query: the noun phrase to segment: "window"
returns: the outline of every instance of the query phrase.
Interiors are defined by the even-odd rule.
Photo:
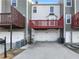
[[[66,0],[66,6],[68,7],[72,7],[72,0]]]
[[[37,13],[37,8],[35,7],[33,7],[33,13]]]
[[[54,7],[50,7],[50,13],[54,13]]]
[[[12,0],[12,6],[16,6],[16,0]]]
[[[66,24],[71,24],[71,14],[66,14]]]

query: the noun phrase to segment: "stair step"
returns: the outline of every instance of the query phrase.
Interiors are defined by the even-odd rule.
[[[79,44],[65,44],[65,46],[71,49],[79,49]]]

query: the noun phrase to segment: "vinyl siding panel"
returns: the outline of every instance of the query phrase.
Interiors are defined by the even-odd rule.
[[[79,12],[79,0],[76,0],[76,12]]]
[[[26,16],[26,0],[15,0],[17,1],[16,4],[16,9],[22,14],[24,15],[22,16]]]

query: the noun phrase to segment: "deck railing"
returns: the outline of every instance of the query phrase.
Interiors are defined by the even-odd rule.
[[[24,25],[25,17],[15,8],[11,6],[11,13],[1,13],[0,16],[0,27],[2,25],[6,25],[4,26],[8,25],[12,25],[18,27],[24,27]]]
[[[35,29],[42,28],[64,28],[64,21],[62,20],[30,20],[29,24],[31,28],[37,28]]]
[[[0,25],[4,25],[3,24],[7,25],[8,23],[8,26],[11,22],[11,14],[7,13],[1,13],[0,16]]]

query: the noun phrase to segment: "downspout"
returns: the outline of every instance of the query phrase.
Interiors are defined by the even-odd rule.
[[[73,39],[72,36],[73,38],[73,34],[72,23],[72,17],[71,20],[71,44],[73,43]],[[74,5],[74,14],[76,14],[76,0],[73,1]]]
[[[74,12],[76,15],[76,0],[74,0]]]
[[[25,24],[25,34],[24,37],[26,41],[27,39],[27,43],[29,38],[28,37],[28,0],[26,0],[26,13]]]
[[[73,39],[72,36],[73,38],[73,34],[72,23],[72,17],[71,20],[71,44],[73,43]],[[72,1],[74,2],[74,12],[76,15],[76,0]]]
[[[24,40],[27,41],[26,35],[27,37],[26,30],[27,26],[26,28],[27,22],[27,14],[26,12],[25,14],[25,20],[24,24],[25,22],[24,27],[25,25],[24,30]],[[27,3],[26,4],[26,11],[27,13]],[[27,2],[27,0],[25,1]],[[17,3],[18,3],[18,2],[17,1]],[[26,42],[25,41],[25,43],[26,43]]]
[[[72,32],[74,32],[72,31],[72,21],[71,21],[71,40],[70,40],[71,41],[70,43],[72,44],[73,43],[73,39],[72,39]],[[72,20],[72,19],[71,19]]]
[[[66,43],[66,29],[65,18],[65,10],[66,12],[65,7],[65,1],[67,0],[63,0],[64,5],[63,3],[64,7],[64,11],[63,9],[64,17],[64,37]]]
[[[30,3],[29,0],[26,0],[27,4],[26,2],[26,20],[25,24],[26,22],[25,27],[26,25],[25,30],[25,34],[26,32],[25,37],[27,39],[27,43],[30,44],[32,43],[31,38],[31,31],[32,31],[30,27],[29,26],[29,7],[30,9],[29,4]]]

